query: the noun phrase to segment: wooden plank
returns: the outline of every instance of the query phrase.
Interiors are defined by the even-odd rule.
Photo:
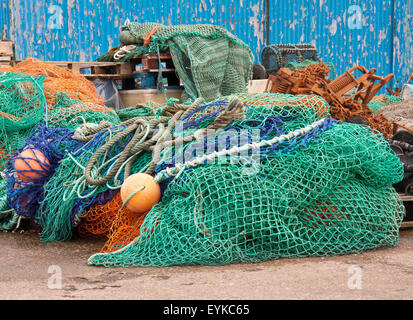
[[[13,56],[13,42],[10,40],[1,40],[0,43],[0,56]]]
[[[129,74],[122,75],[116,74],[80,74],[83,76],[89,79],[94,79],[98,78],[107,79],[126,79],[131,77],[131,75]]]
[[[399,193],[399,195],[402,201],[406,202],[409,201],[413,201],[413,195],[408,195],[401,193]]]
[[[402,228],[413,228],[413,221],[404,221],[406,222],[402,222],[401,227]]]
[[[11,56],[0,56],[0,61],[3,62],[7,62],[11,61]]]
[[[147,70],[139,70],[132,72],[132,74],[149,73],[158,73],[159,71],[159,69],[151,69]],[[173,72],[175,72],[175,69],[162,69],[162,73]]]

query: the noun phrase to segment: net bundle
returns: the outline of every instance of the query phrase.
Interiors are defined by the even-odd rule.
[[[62,241],[71,239],[73,230],[87,214],[89,208],[98,205],[104,205],[112,199],[124,178],[125,170],[124,166],[118,168],[110,177],[106,174],[114,168],[122,152],[130,142],[134,134],[126,134],[102,153],[97,153],[100,148],[116,134],[124,132],[126,126],[121,124],[113,127],[107,122],[107,129],[99,130],[99,126],[93,124],[91,128],[95,133],[88,136],[80,134],[82,128],[90,129],[90,124],[81,125],[74,134],[74,138],[84,142],[82,148],[67,153],[61,161],[54,174],[47,182],[44,187],[44,197],[36,214],[36,221],[42,227],[41,237],[42,241]],[[93,185],[89,184],[85,177],[86,167],[92,157],[96,157],[96,164],[89,172],[92,178],[98,179],[102,176],[109,178],[104,183]],[[151,158],[151,154],[146,152],[132,163],[130,170],[136,172],[147,166]]]
[[[3,68],[0,70],[10,70],[0,72],[0,118],[1,122],[0,131],[1,144],[0,149],[0,165],[3,169],[6,160],[10,157],[11,153],[24,146],[34,127],[42,122],[64,128],[75,129],[80,125],[86,122],[91,123],[109,122],[114,125],[120,124],[120,120],[115,111],[102,105],[100,101],[94,98],[94,84],[81,76],[59,67],[42,62],[36,59],[29,58],[14,67]],[[73,90],[69,90],[68,88],[57,83],[54,88],[50,86],[57,78],[70,82]],[[86,94],[88,90],[91,94]],[[97,101],[98,103],[90,102]]]
[[[82,147],[83,143],[79,141],[72,139],[73,132],[67,129],[50,126],[48,127],[42,123],[35,127],[30,137],[25,140],[25,146],[12,153],[6,167],[5,173],[7,184],[7,190],[8,202],[11,208],[20,216],[27,218],[34,216],[44,195],[44,185],[53,175],[60,162],[67,152],[73,152]],[[28,154],[23,156],[23,151],[29,151]]]
[[[4,67],[0,68],[0,71],[6,71],[16,73],[22,73],[34,76],[38,76],[40,75],[47,76],[44,82],[44,91],[47,103],[50,107],[56,103],[56,94],[59,92],[63,92],[67,94],[72,98],[84,102],[89,102],[102,105],[104,104],[103,98],[96,93],[96,89],[93,83],[79,74],[52,64],[44,62],[38,59],[30,57],[25,60],[17,64],[13,67]]]
[[[11,153],[24,145],[25,139],[29,136],[32,129],[36,124],[42,120],[44,116],[46,103],[42,89],[45,76],[33,76],[22,74],[18,74],[7,72],[0,72],[0,158],[0,166],[3,170],[6,161],[10,156]]]
[[[365,125],[341,123],[320,114],[320,105],[326,102],[320,97],[306,96],[311,103],[298,105],[306,97],[275,94],[255,94],[251,99],[245,94],[244,116],[205,136],[201,135],[180,147],[171,146],[164,149],[155,171],[163,189],[163,198],[147,215],[140,229],[140,235],[127,245],[113,252],[101,252],[90,257],[89,264],[111,267],[187,265],[218,265],[240,262],[257,262],[284,257],[321,256],[353,253],[384,246],[395,246],[398,242],[398,232],[404,213],[403,205],[392,185],[403,178],[403,166],[382,135]],[[231,99],[224,99],[192,109],[183,119],[182,132],[173,132],[175,139],[210,127],[230,109]]]
[[[223,96],[246,92],[252,65],[252,54],[250,49],[246,44],[222,27],[211,25],[188,25],[166,26],[155,23],[131,23],[121,28],[120,41],[124,45],[117,50],[112,50],[97,60],[102,61],[127,61],[134,57],[144,54],[166,52],[170,53],[178,76],[185,88],[181,101],[193,100],[202,96],[207,102]],[[126,50],[122,56],[118,51],[125,47],[133,46],[130,50]]]
[[[84,102],[70,98],[66,93],[60,92],[56,94],[56,102],[52,109],[48,113],[48,122],[53,125],[74,130],[84,123],[93,123],[98,124],[103,121],[111,123],[113,125],[118,125],[121,121],[115,110],[92,102]]]

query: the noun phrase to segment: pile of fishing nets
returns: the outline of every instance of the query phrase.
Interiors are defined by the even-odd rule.
[[[166,52],[170,53],[178,76],[184,86],[185,90],[182,97],[182,101],[193,100],[202,96],[207,102],[217,98],[234,94],[247,92],[247,86],[252,66],[252,54],[250,48],[242,41],[222,27],[211,25],[188,25],[166,26],[155,23],[131,23],[122,27],[119,39],[122,45],[112,49],[106,54],[98,59],[98,61],[127,61],[142,54]]]
[[[0,209],[3,213],[0,217],[0,223],[9,226],[15,222],[17,217],[31,217],[38,207],[38,200],[43,194],[43,185],[53,174],[59,162],[73,144],[70,138],[78,127],[88,124],[88,126],[104,123],[112,126],[121,123],[120,119],[115,111],[104,106],[101,98],[96,93],[93,84],[80,75],[59,67],[42,62],[36,59],[29,58],[13,67],[3,68],[0,75],[0,167],[8,177],[7,194],[1,194],[0,199],[8,198],[1,203]],[[10,171],[19,155],[25,150],[29,150],[29,162],[39,160],[36,153],[30,154],[30,150],[38,150],[42,152],[42,157],[48,158],[48,163],[36,169],[38,174],[35,178],[22,174],[23,180]],[[27,164],[27,159],[23,156],[22,161]],[[23,192],[28,197],[20,197]],[[0,229],[8,231],[8,226]],[[0,181],[5,185],[5,180]]]
[[[138,237],[128,245],[114,252],[103,252],[93,255],[89,260],[89,264],[109,266],[160,266],[189,264],[216,265],[239,262],[256,262],[283,257],[335,255],[362,251],[383,246],[395,246],[398,242],[398,231],[404,212],[403,204],[391,184],[400,181],[403,175],[403,166],[381,134],[364,125],[337,122],[328,117],[328,107],[321,98],[272,94],[253,94],[239,97],[238,102],[244,106],[245,117],[227,124],[219,130],[184,145],[181,150],[165,150],[155,170],[157,182],[164,183],[162,200],[146,215]],[[208,127],[230,110],[229,98],[201,106],[182,117],[184,131],[176,136],[188,137],[192,132]],[[306,104],[296,103],[306,100]]]
[[[1,67],[0,72],[4,71],[16,73],[22,73],[33,76],[37,76],[42,75],[46,76],[44,82],[44,93],[48,105],[51,106],[57,102],[57,94],[63,92],[67,94],[70,98],[84,102],[89,102],[97,104],[104,105],[104,101],[102,97],[97,94],[94,84],[79,74],[65,68],[62,68],[52,64],[43,62],[38,59],[29,57],[25,60],[17,64],[13,67]]]
[[[285,257],[320,256],[353,253],[398,243],[398,232],[404,213],[403,205],[392,185],[403,178],[403,166],[381,133],[365,125],[339,122],[331,118],[328,104],[317,95],[289,95],[265,93],[235,95],[210,102],[197,98],[193,103],[180,104],[170,101],[159,109],[151,111],[149,106],[142,106],[137,117],[124,116],[126,120],[114,125],[109,122],[91,123],[86,122],[75,128],[62,128],[41,123],[34,128],[24,146],[11,155],[6,168],[7,202],[18,215],[32,218],[41,228],[41,241],[62,241],[71,239],[75,232],[83,237],[97,237],[107,240],[102,250],[88,259],[90,264],[110,267],[188,265],[192,264],[217,265],[240,262],[256,262]],[[140,172],[153,177],[151,184],[159,186],[159,202],[149,208],[138,211],[130,205],[135,197],[145,193],[148,185],[137,183],[130,185],[132,192],[125,200],[123,189],[125,183]]]

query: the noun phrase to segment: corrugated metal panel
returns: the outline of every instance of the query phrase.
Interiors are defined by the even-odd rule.
[[[340,1],[326,0],[270,0],[270,43],[311,43],[317,47],[321,59],[331,62],[335,65],[338,75],[353,65],[360,64],[368,68],[377,68],[377,75],[386,75],[392,72],[392,48],[393,30],[392,26],[393,0],[375,0],[364,1],[344,0]]]
[[[412,71],[412,58],[413,0],[366,0],[362,1],[346,0],[215,0],[142,0],[138,1],[122,0],[40,0],[36,1],[18,0],[0,0],[0,27],[6,29],[16,43],[16,53],[18,60],[31,56],[46,60],[62,60],[85,61],[94,60],[112,47],[119,44],[118,38],[119,30],[126,20],[143,22],[152,21],[169,25],[180,24],[210,23],[225,27],[240,38],[250,46],[255,58],[255,62],[259,62],[262,48],[268,43],[314,43],[318,49],[320,57],[335,64],[338,74],[355,64],[361,64],[368,68],[377,67],[377,74],[382,75],[394,72],[396,76],[396,86],[400,85]],[[268,33],[265,29],[265,19],[268,18]],[[356,18],[360,15],[360,24]]]
[[[1,39],[9,39],[10,37],[10,15],[9,4],[9,0],[1,0],[0,3],[0,33]]]
[[[76,60],[80,61],[93,60],[106,52],[112,47],[119,44],[118,38],[119,30],[126,20],[145,22],[149,21],[162,23],[166,25],[207,23],[219,25],[224,27],[250,45],[256,60],[259,61],[259,56],[264,42],[263,16],[265,0],[243,0],[235,1],[227,0],[223,1],[203,0],[180,0],[174,1],[152,0],[133,1],[127,0],[108,0],[104,1],[90,0],[44,0],[40,1],[12,0],[14,4],[12,9],[16,28],[15,37],[16,43],[20,44],[17,57],[22,59],[28,56],[33,56],[48,60]],[[62,21],[62,25],[54,23],[59,19]]]
[[[405,0],[403,1],[396,1],[399,3],[395,7],[395,14],[394,18],[395,24],[394,26],[393,51],[394,56],[393,61],[394,72],[397,76],[396,81],[396,87],[400,87],[408,78],[413,71],[413,0]]]

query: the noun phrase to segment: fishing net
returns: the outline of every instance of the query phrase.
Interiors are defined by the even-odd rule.
[[[104,104],[103,98],[96,93],[96,89],[93,83],[79,74],[52,64],[43,62],[35,58],[30,57],[12,67],[4,67],[0,68],[0,71],[5,71],[17,73],[21,72],[33,76],[37,76],[42,75],[47,76],[44,82],[44,92],[49,108],[56,103],[56,94],[59,92],[65,92],[73,99],[79,100],[83,102],[90,102],[102,105]]]
[[[42,120],[45,112],[45,100],[42,89],[45,76],[33,76],[22,74],[18,74],[6,72],[0,72],[0,117],[1,121],[0,128],[0,157],[0,169],[4,168],[5,162],[12,152],[23,146],[25,140],[30,134],[33,127]]]
[[[104,205],[96,205],[90,208],[86,216],[79,225],[78,230],[81,237],[94,237],[107,238],[107,241],[101,250],[101,252],[110,252],[115,251],[128,244],[138,236],[139,236],[141,226],[147,213],[141,214],[136,214],[124,207],[119,192],[117,192],[113,199],[109,201]]]
[[[382,107],[396,103],[402,101],[403,99],[399,97],[391,95],[383,95],[373,98],[373,100],[369,102],[367,106],[371,109],[374,114],[376,114]]]
[[[119,204],[120,199],[118,191],[115,196],[110,200],[104,204],[97,204],[90,207],[87,211],[84,218],[81,221],[78,227],[78,232],[81,237],[86,238],[107,238],[111,229],[113,223],[120,208],[122,203]]]
[[[124,108],[116,111],[117,114],[121,121],[125,121],[136,117],[144,117],[154,115],[155,111],[159,108],[161,107],[161,106],[154,103],[148,102],[144,104],[146,105],[141,105]]]
[[[77,140],[72,139],[73,132],[67,129],[50,126],[41,123],[33,129],[31,136],[26,139],[25,146],[12,153],[6,167],[5,173],[7,180],[7,188],[8,202],[18,215],[26,218],[30,218],[35,215],[39,207],[39,203],[43,198],[45,184],[53,175],[60,162],[67,152],[73,152],[82,147],[83,143]],[[28,156],[22,156],[22,151],[29,150]],[[15,165],[20,162],[19,166]]]
[[[56,126],[73,129],[86,122],[91,123],[109,122],[114,125],[120,124],[120,120],[115,111],[100,104],[99,99],[95,99],[92,93],[94,89],[93,84],[81,76],[59,67],[44,63],[36,59],[29,58],[13,68],[9,67],[0,70],[8,70],[13,72],[0,71],[0,117],[1,121],[0,130],[0,167],[3,168],[6,161],[10,156],[12,152],[23,147],[27,139],[36,125],[42,122]],[[62,85],[60,80],[64,81],[68,85]],[[99,103],[89,102],[84,101],[96,101]]]
[[[113,125],[117,125],[121,122],[115,110],[101,105],[90,102],[84,102],[72,99],[65,93],[60,92],[56,94],[56,102],[52,109],[48,113],[48,119],[49,123],[60,127],[74,130],[84,123],[93,123],[97,124],[102,121],[109,122]]]
[[[144,54],[166,52],[170,53],[178,76],[185,88],[182,98],[182,102],[190,99],[194,100],[199,97],[203,97],[207,102],[223,96],[239,93],[247,92],[247,86],[252,66],[252,54],[250,48],[239,39],[222,27],[211,25],[189,25],[165,26],[154,23],[131,23],[121,28],[120,39],[122,44],[128,46],[133,45],[134,49],[125,51],[123,56],[113,49],[97,60],[102,61],[128,61],[132,58]]]
[[[72,231],[87,214],[89,207],[96,205],[104,205],[114,196],[115,190],[120,188],[124,175],[124,167],[119,168],[116,174],[105,182],[99,185],[89,185],[85,179],[85,168],[91,158],[112,136],[125,130],[125,126],[120,125],[113,127],[109,126],[108,130],[101,130],[85,140],[85,144],[79,149],[73,152],[68,152],[61,161],[53,176],[47,182],[44,187],[44,199],[40,202],[40,206],[35,217],[37,222],[42,228],[41,237],[42,241],[58,241],[69,240],[72,236]],[[96,157],[96,164],[90,172],[93,177],[105,176],[107,172],[113,168],[119,158],[120,152],[125,148],[134,134],[126,134],[103,153]],[[149,164],[151,157],[151,153],[146,152],[133,162],[132,171],[137,172]],[[82,140],[82,136],[74,137]]]
[[[403,178],[403,166],[382,135],[367,126],[350,123],[340,123],[330,118],[320,117],[320,109],[315,102],[299,106],[293,104],[306,98],[299,96],[262,94],[262,98],[269,101],[263,105],[256,93],[244,110],[245,115],[213,132],[178,147],[171,146],[164,149],[155,171],[164,193],[162,199],[147,215],[140,229],[140,235],[127,245],[113,252],[101,252],[90,257],[89,264],[111,267],[188,265],[192,264],[217,265],[239,262],[256,262],[283,257],[324,256],[358,252],[384,246],[395,246],[398,242],[398,232],[404,213],[403,204],[392,186]],[[183,118],[182,132],[173,131],[174,138],[199,131],[199,128],[209,128],[230,109],[230,99],[225,99],[197,107]],[[309,96],[314,102],[318,98]]]

